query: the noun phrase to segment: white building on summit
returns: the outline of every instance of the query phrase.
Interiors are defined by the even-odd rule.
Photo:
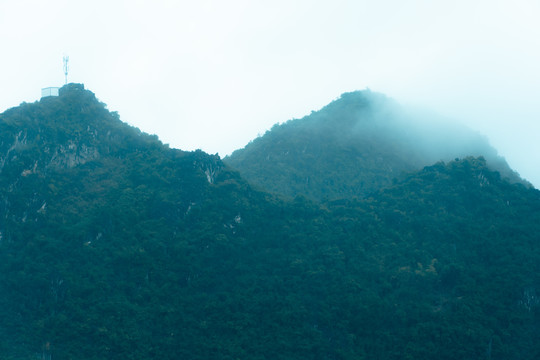
[[[46,97],[55,96],[59,96],[59,88],[57,87],[49,87],[45,88],[42,88],[41,91],[41,96],[42,98]]]

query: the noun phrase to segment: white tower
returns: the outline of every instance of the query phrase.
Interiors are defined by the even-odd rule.
[[[63,59],[63,68],[65,76],[65,84],[69,83],[68,82],[67,77],[69,69],[69,65],[68,64],[69,60],[69,56],[64,56]]]

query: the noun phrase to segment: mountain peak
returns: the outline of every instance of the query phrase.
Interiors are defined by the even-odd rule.
[[[427,116],[403,107],[384,95],[366,90],[343,94],[325,107],[303,118],[276,125],[267,133],[225,159],[227,163],[236,168],[250,181],[266,190],[290,197],[302,194],[316,200],[361,197],[391,184],[393,179],[401,177],[404,173],[419,170],[438,161],[448,161],[458,157],[475,156],[484,156],[492,167],[513,181],[520,181],[519,177],[513,172],[484,137],[463,126],[442,120],[432,115]]]
[[[85,89],[84,85],[71,83],[60,88],[58,96],[45,97],[35,103],[24,103],[17,107],[9,109],[0,115],[0,172],[8,171],[20,174],[39,173],[44,174],[52,170],[70,169],[88,163],[101,164],[133,156],[138,153],[169,158],[176,158],[188,153],[174,149],[169,149],[167,145],[162,144],[156,136],[147,134],[121,121],[118,113],[108,111],[106,105],[98,100],[93,92]],[[197,152],[191,156],[201,169],[205,168],[205,162],[214,163],[218,161],[211,156]],[[216,164],[212,166],[219,168]]]

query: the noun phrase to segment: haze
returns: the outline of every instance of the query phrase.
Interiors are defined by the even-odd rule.
[[[399,102],[427,108],[443,116],[461,121],[484,134],[514,170],[540,188],[540,110],[537,104],[540,94],[540,48],[536,45],[540,35],[540,3],[533,1],[460,1],[444,2],[422,1],[227,1],[66,1],[7,0],[0,3],[0,37],[2,49],[0,60],[0,110],[40,99],[40,88],[63,85],[62,56],[70,56],[69,82],[83,83],[124,120],[146,132],[156,134],[167,144],[185,150],[201,149],[224,156],[241,147],[276,123],[303,116],[322,107],[344,92],[366,88],[386,94]]]

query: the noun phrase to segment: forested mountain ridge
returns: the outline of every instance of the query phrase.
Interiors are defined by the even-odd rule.
[[[4,189],[9,189],[3,200],[1,221],[31,217],[33,221],[41,213],[45,213],[54,204],[49,200],[62,199],[70,195],[92,195],[92,201],[121,186],[129,186],[136,190],[138,186],[147,185],[144,181],[154,181],[156,185],[171,181],[177,182],[175,192],[182,197],[177,205],[183,211],[201,198],[205,183],[211,182],[223,166],[218,157],[205,154],[201,152],[189,153],[167,148],[156,137],[144,133],[121,122],[116,113],[111,113],[96,99],[94,94],[84,89],[82,85],[71,84],[61,88],[61,96],[43,98],[39,103],[22,105],[7,111],[0,116],[0,129],[2,136],[0,144],[0,181]],[[93,183],[78,182],[75,188],[66,187],[65,179],[71,176],[88,176]],[[165,180],[159,172],[160,167],[172,166],[176,166],[172,175],[177,172],[179,176]],[[31,188],[35,193],[32,199],[25,199],[25,204],[18,204]],[[133,162],[148,165],[151,169],[133,167]],[[190,171],[179,173],[186,166]]]
[[[300,195],[290,201],[254,189],[216,156],[167,148],[156,139],[123,123],[80,84],[62,87],[61,96],[11,109],[0,115],[0,352],[2,359],[386,359],[448,359],[511,358],[536,359],[540,354],[540,320],[538,294],[540,287],[540,191],[518,184],[511,184],[479,158],[470,157],[432,164],[402,177],[365,197],[315,203]]]
[[[33,334],[37,339],[48,326],[46,319],[61,319],[50,314],[59,314],[58,303],[69,291],[77,297],[85,286],[106,289],[105,274],[112,275],[106,268],[114,261],[134,255],[144,248],[140,241],[158,248],[159,239],[170,239],[185,226],[185,218],[200,205],[208,195],[208,186],[220,175],[223,165],[217,156],[211,156],[199,151],[190,153],[168,148],[157,139],[123,123],[80,84],[69,84],[62,88],[59,97],[47,97],[34,104],[23,104],[0,115],[0,235],[2,278],[0,288],[4,294],[9,294],[5,310],[0,316],[2,324],[11,324],[16,317],[20,331],[0,326],[0,331],[10,333],[6,340],[22,334]],[[12,348],[0,353],[17,354],[41,349],[36,343]],[[121,273],[144,270],[126,264]],[[88,277],[87,281],[81,281],[80,276]],[[54,292],[54,300],[50,297],[49,291]]]
[[[290,197],[302,194],[316,200],[331,200],[348,197],[363,197],[371,192],[391,184],[392,180],[403,176],[406,172],[419,170],[438,161],[447,161],[466,156],[484,156],[490,166],[514,182],[522,181],[497,154],[484,137],[464,127],[443,120],[434,115],[409,110],[383,95],[366,90],[342,94],[337,100],[301,119],[294,119],[280,125],[276,125],[264,135],[254,140],[244,148],[236,151],[224,161],[241,172],[242,176],[263,189]]]

